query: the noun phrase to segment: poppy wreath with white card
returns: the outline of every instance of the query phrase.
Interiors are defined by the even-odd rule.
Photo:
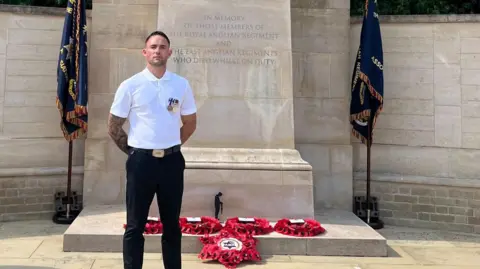
[[[216,235],[205,235],[199,238],[203,245],[202,249],[198,256],[201,260],[214,260],[219,262],[229,269],[235,269],[237,265],[244,261],[260,261],[261,257],[256,248],[257,243],[257,239],[253,237],[253,235],[245,233],[240,233],[228,228],[224,228]]]
[[[325,232],[325,230],[317,220],[311,219],[285,219],[287,218],[279,220],[274,227],[275,232],[285,235],[291,236],[304,237],[309,237],[316,236]]]
[[[267,219],[259,218],[253,217],[255,218],[249,218],[233,217],[226,220],[225,224],[225,228],[228,228],[239,233],[244,233],[254,235],[262,235],[267,234],[273,232],[273,228],[270,223]]]
[[[189,234],[197,235],[206,234],[210,234],[219,232],[223,228],[219,220],[212,217],[204,216],[202,217],[181,217],[179,220],[180,226],[182,233]]]

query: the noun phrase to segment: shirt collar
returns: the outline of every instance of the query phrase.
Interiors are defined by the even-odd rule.
[[[158,78],[150,72],[151,71],[147,69],[149,68],[145,68],[142,72],[145,77],[150,81],[156,82],[160,81],[169,80],[171,76],[171,74],[167,69],[164,74],[160,79]]]

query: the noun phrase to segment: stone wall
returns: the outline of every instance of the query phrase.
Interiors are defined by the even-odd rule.
[[[57,191],[67,191],[68,144],[62,135],[59,123],[60,117],[55,105],[56,87],[56,68],[63,21],[63,10],[53,9],[0,6],[0,221],[37,218],[42,217],[52,218],[54,195]],[[83,141],[79,140],[74,143],[73,160],[74,167],[72,181],[73,190],[82,192],[83,162]]]
[[[381,215],[388,224],[428,227],[437,227],[466,232],[480,232],[480,184],[478,163],[480,156],[480,80],[478,75],[480,71],[480,32],[478,28],[479,16],[408,16],[404,17],[384,17],[381,23],[385,69],[385,109],[376,126],[371,160],[373,180],[372,185],[373,194],[380,198]],[[366,172],[366,147],[358,143],[356,139],[352,137],[355,190],[357,194],[364,193]],[[358,48],[361,25],[357,19],[353,19],[351,28],[350,59],[351,64]]]
[[[294,107],[295,117],[295,140],[296,146],[304,159],[313,166],[315,205],[317,209],[328,208],[334,208],[350,210],[352,203],[352,147],[350,143],[350,132],[348,119],[349,113],[349,91],[350,67],[349,58],[350,0],[344,0],[302,1],[291,1]]]

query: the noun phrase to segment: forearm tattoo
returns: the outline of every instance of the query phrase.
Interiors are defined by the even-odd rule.
[[[109,135],[118,147],[119,149],[128,154],[128,147],[127,140],[128,142],[128,137],[124,130],[123,131],[122,127],[126,120],[125,118],[121,118],[114,115],[110,114],[108,120],[108,133]]]

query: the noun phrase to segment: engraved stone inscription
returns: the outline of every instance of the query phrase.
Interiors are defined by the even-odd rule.
[[[206,15],[203,18],[204,22],[185,22],[183,25],[183,31],[177,31],[172,33],[172,36],[179,37],[208,38],[237,39],[250,39],[254,40],[256,39],[275,40],[279,38],[279,33],[266,30],[263,24],[249,24],[244,16],[207,15]]]
[[[274,31],[270,31],[264,24],[252,23],[245,16],[231,15],[202,15],[202,21],[192,22],[183,22],[181,29],[170,33],[173,38],[181,38],[211,40],[211,48],[198,47],[178,48],[174,48],[172,57],[174,62],[178,64],[217,64],[228,65],[271,66],[277,66],[279,53],[276,49],[240,48],[231,45],[237,40],[250,40],[252,45],[259,40],[269,40],[273,41],[279,39],[280,34]]]
[[[292,76],[292,43],[290,1],[286,0],[166,0],[158,0],[157,29],[165,31],[171,39],[173,53],[170,59],[169,69],[187,78],[195,94],[199,117],[203,123],[199,125],[191,145],[202,147],[255,147],[270,148],[279,146],[289,148],[294,148]],[[212,132],[214,126],[229,126],[218,131]]]
[[[278,51],[268,50],[242,49],[231,49],[209,48],[173,48],[174,55],[172,60],[176,63],[197,64],[219,64],[242,65],[251,65],[270,66],[278,64],[276,58],[278,55]]]

